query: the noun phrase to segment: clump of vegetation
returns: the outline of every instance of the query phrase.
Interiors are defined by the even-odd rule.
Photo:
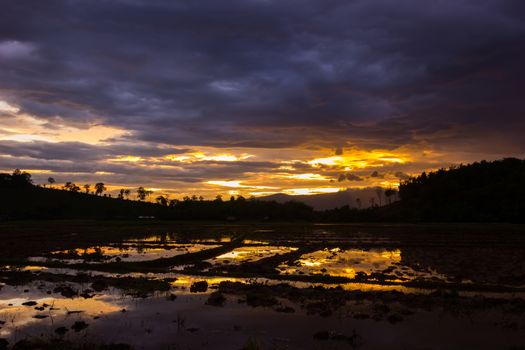
[[[199,281],[192,283],[192,285],[190,287],[190,292],[193,293],[201,293],[206,292],[208,288],[208,284],[207,281]]]
[[[218,306],[222,307],[224,304],[226,300],[226,299],[223,294],[219,291],[214,291],[216,292],[211,293],[206,303],[208,305],[214,306]]]

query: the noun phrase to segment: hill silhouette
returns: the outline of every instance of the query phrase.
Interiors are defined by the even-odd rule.
[[[224,201],[219,197],[214,200],[204,200],[195,196],[173,201],[159,195],[157,203],[124,199],[122,191],[119,199],[101,195],[106,190],[103,183],[96,184],[94,193],[81,193],[79,187],[69,182],[60,189],[33,186],[30,174],[17,170],[11,174],[0,174],[0,219],[8,220],[25,219],[136,219],[140,217],[154,217],[160,219],[185,220],[270,220],[286,221],[301,220],[347,222],[379,222],[383,221],[410,222],[424,221],[431,222],[525,222],[525,161],[513,157],[491,162],[483,161],[422,174],[402,182],[394,196],[390,193],[389,199],[400,198],[390,204],[381,206],[371,201],[369,207],[358,208],[350,190],[327,196],[308,198],[280,194],[260,199],[233,198]],[[327,205],[327,198],[338,198],[349,203],[340,207],[326,210],[314,210],[311,206],[296,200],[303,200],[316,206]],[[150,194],[141,186],[137,192],[143,200]],[[376,195],[384,196],[376,187]]]
[[[0,174],[0,191],[2,198],[0,202],[0,220],[48,219],[128,219],[149,218],[179,220],[284,220],[288,221],[301,220],[308,220],[314,218],[314,212],[312,208],[302,203],[292,202],[283,203],[249,200],[242,197],[232,198],[226,202],[219,198],[212,201],[206,201],[195,197],[191,198],[187,197],[180,201],[158,201],[163,204],[117,198],[80,192],[80,188],[74,184],[68,182],[61,189],[33,186],[30,174],[16,170],[11,174]]]
[[[351,188],[333,193],[329,193],[309,195],[292,195],[280,193],[256,198],[259,200],[272,201],[283,203],[290,201],[297,201],[302,202],[310,206],[319,211],[327,210],[341,207],[346,205],[357,208],[367,208],[379,203],[378,193],[380,194],[382,203],[386,204],[388,201],[384,194],[384,190],[378,187],[366,187],[368,188],[352,189]]]
[[[498,221],[525,222],[525,160],[512,158],[505,159],[491,162],[483,161],[422,174],[401,183],[399,193],[402,205],[406,210],[410,210],[416,218],[425,221]]]
[[[477,162],[467,165],[461,165],[422,174],[404,181],[400,184],[398,194],[399,200],[391,204],[381,207],[373,207],[361,210],[347,206],[325,211],[320,214],[320,221],[357,221],[412,222],[500,222],[525,223],[525,161],[514,158],[507,158],[502,160]]]

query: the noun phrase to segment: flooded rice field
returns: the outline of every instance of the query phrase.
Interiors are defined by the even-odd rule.
[[[104,349],[509,349],[525,349],[525,235],[500,226],[497,238],[485,228],[457,227],[322,225],[254,227],[250,225],[208,225],[186,224],[156,233],[133,229],[128,232],[93,234],[62,231],[46,239],[38,235],[26,237],[24,255],[17,241],[5,240],[0,268],[0,349],[102,348],[96,344],[104,344]]]
[[[146,242],[140,243],[122,243],[105,246],[96,246],[85,248],[79,248],[61,251],[55,251],[40,257],[28,257],[29,261],[39,262],[54,261],[68,264],[85,262],[90,263],[130,261],[142,261],[153,260],[161,258],[168,258],[188,253],[194,253],[203,250],[220,246],[216,245],[202,244],[197,243],[189,244],[165,244],[167,243],[158,244]]]

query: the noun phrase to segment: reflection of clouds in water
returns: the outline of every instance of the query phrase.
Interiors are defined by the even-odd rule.
[[[168,258],[189,253],[193,253],[208,249],[216,248],[220,245],[200,244],[171,244],[167,245],[163,244],[157,247],[150,245],[146,246],[136,245],[102,246],[97,247],[81,248],[51,252],[50,256],[53,260],[59,260],[65,263],[79,263],[84,262],[83,259],[92,257],[96,254],[96,259],[90,259],[94,262],[98,263],[106,261],[110,262],[115,260],[117,257],[124,261],[144,261],[162,258]],[[32,257],[28,260],[35,262],[39,262],[46,261],[46,258],[40,257]],[[61,255],[69,255],[76,258],[69,258],[59,259]],[[59,257],[57,259],[52,258],[53,256]]]
[[[28,265],[21,268],[19,269],[22,271],[40,271],[48,269],[46,268],[48,267],[36,266]]]
[[[4,298],[0,299],[0,320],[6,322],[0,330],[0,336],[5,337],[9,337],[21,328],[30,325],[38,323],[39,326],[53,326],[54,323],[66,318],[74,318],[73,314],[67,314],[70,312],[82,311],[75,317],[88,317],[101,316],[117,312],[121,310],[122,306],[117,304],[123,302],[108,295],[98,296],[89,299],[79,298],[70,299],[47,297],[40,297],[28,299],[17,297],[10,297],[4,294],[19,295],[19,291],[10,287],[6,287],[7,290],[1,292]],[[38,304],[30,306],[21,305],[29,300],[34,301]],[[44,307],[44,310],[36,310],[35,307]],[[38,315],[47,317],[40,319],[35,318]]]
[[[401,250],[397,249],[388,250],[384,249],[372,249],[368,250],[352,249],[343,250],[339,248],[326,249],[302,255],[296,262],[296,266],[291,267],[283,264],[278,267],[282,274],[303,274],[312,273],[319,274],[324,273],[333,276],[339,276],[351,278],[355,278],[358,273],[363,273],[370,274],[376,272],[381,272],[387,269],[394,271],[401,262]],[[396,274],[397,277],[405,277],[409,274],[415,275],[416,273],[411,269],[404,267],[402,275]]]
[[[250,261],[256,261],[264,258],[273,256],[277,254],[286,254],[294,251],[298,249],[294,247],[276,246],[245,246],[236,248],[229,252],[218,256],[213,259],[207,260],[213,263],[222,262],[226,260],[234,260],[235,263],[240,263]]]

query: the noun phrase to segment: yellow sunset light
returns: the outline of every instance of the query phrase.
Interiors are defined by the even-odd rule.
[[[281,192],[292,195],[309,195],[325,193],[335,193],[340,191],[342,189],[338,188],[293,188],[291,189],[285,189]]]
[[[225,187],[238,188],[245,187],[247,186],[241,185],[240,181],[207,181],[208,184],[221,186]]]
[[[300,174],[288,175],[287,177],[295,179],[308,180],[326,180],[328,179],[324,176],[319,174],[310,173],[306,173],[304,174]]]
[[[10,104],[5,101],[1,100],[0,101],[0,112],[14,113],[18,113],[20,110],[18,107],[10,105]]]
[[[143,160],[143,158],[138,156],[119,156],[119,157],[112,159],[110,159],[110,161],[119,162],[138,162]]]
[[[319,167],[320,165],[324,165],[333,166],[341,164],[344,160],[344,158],[340,156],[334,156],[332,157],[318,158],[310,161],[307,163],[315,167]]]
[[[223,153],[210,155],[203,152],[195,152],[182,155],[169,155],[164,158],[171,161],[189,163],[204,161],[231,162],[240,161],[254,156],[253,155],[247,154],[238,155],[228,154]]]

